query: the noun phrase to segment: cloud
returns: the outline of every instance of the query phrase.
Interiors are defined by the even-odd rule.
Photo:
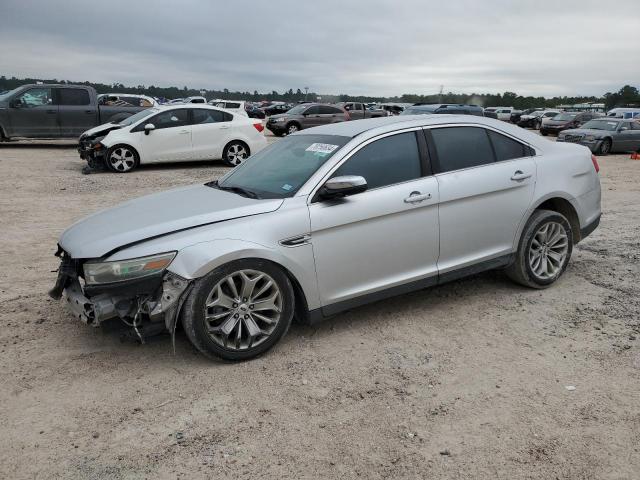
[[[390,96],[405,93],[436,93],[442,84],[446,91],[473,93],[513,91],[527,95],[599,95],[640,79],[640,64],[633,35],[640,31],[640,17],[633,14],[637,0],[621,0],[604,10],[602,2],[569,0],[563,2],[494,0],[488,3],[469,0],[432,1],[416,0],[325,0],[321,2],[237,0],[225,3],[193,0],[175,2],[114,0],[108,3],[76,0],[53,2],[46,0],[4,0],[0,25],[0,41],[3,46],[0,71],[4,75],[65,78],[110,83],[169,85],[239,90],[279,91],[309,86],[312,91]]]

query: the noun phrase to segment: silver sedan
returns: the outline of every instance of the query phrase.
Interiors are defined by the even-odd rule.
[[[378,118],[323,126],[293,134],[261,151],[217,181],[143,197],[93,215],[71,226],[60,238],[58,248],[61,264],[52,297],[64,296],[74,316],[94,326],[120,318],[141,338],[162,331],[173,332],[180,321],[190,341],[205,355],[242,361],[265,352],[284,336],[293,320],[312,323],[360,305],[438,284],[489,269],[504,268],[508,277],[527,287],[546,288],[559,279],[569,262],[573,246],[597,227],[600,216],[600,185],[596,160],[584,146],[552,142],[504,122],[480,117],[440,115]]]

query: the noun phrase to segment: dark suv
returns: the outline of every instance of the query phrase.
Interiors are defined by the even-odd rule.
[[[316,126],[346,121],[351,119],[348,112],[336,106],[327,104],[312,104],[304,104],[298,105],[292,108],[285,113],[270,116],[265,127],[277,136],[294,133],[299,130]]]
[[[480,107],[475,105],[453,104],[414,104],[403,111],[400,115],[431,114],[457,114],[470,115],[483,116],[483,109]]]

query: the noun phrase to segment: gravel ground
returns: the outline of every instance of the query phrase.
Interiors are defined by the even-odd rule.
[[[148,167],[127,175],[103,174],[81,175],[82,163],[70,145],[33,143],[0,145],[0,326],[0,478],[136,479],[141,478],[265,478],[636,479],[640,477],[640,215],[640,164],[623,155],[600,157],[604,212],[601,227],[577,247],[565,276],[548,291],[529,290],[514,285],[496,271],[353,310],[315,327],[295,326],[278,346],[262,358],[242,364],[211,363],[196,352],[180,331],[174,356],[169,338],[161,336],[143,346],[80,323],[45,294],[54,282],[57,262],[53,256],[57,237],[65,227],[88,213],[147,193],[215,178],[227,170],[220,162]]]

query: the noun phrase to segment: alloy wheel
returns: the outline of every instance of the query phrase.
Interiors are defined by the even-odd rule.
[[[226,276],[215,285],[206,300],[204,316],[206,329],[211,340],[224,348],[232,350],[246,350],[259,345],[268,339],[275,329],[280,320],[283,308],[283,295],[274,279],[265,273],[254,270],[240,270]]]
[[[118,147],[111,152],[108,159],[110,167],[115,171],[120,172],[126,172],[134,168],[135,164],[135,156],[132,150],[125,147]]]
[[[297,132],[299,130],[297,125],[296,124],[292,124],[288,126],[287,131],[288,134],[292,134]]]
[[[566,230],[560,223],[554,222],[549,222],[543,224],[536,232],[532,239],[528,255],[530,268],[534,275],[541,279],[549,279],[555,277],[562,269],[567,257],[569,242]]]
[[[238,143],[234,143],[228,147],[227,152],[227,160],[231,165],[236,166],[241,164],[248,156],[248,151],[243,145]]]

